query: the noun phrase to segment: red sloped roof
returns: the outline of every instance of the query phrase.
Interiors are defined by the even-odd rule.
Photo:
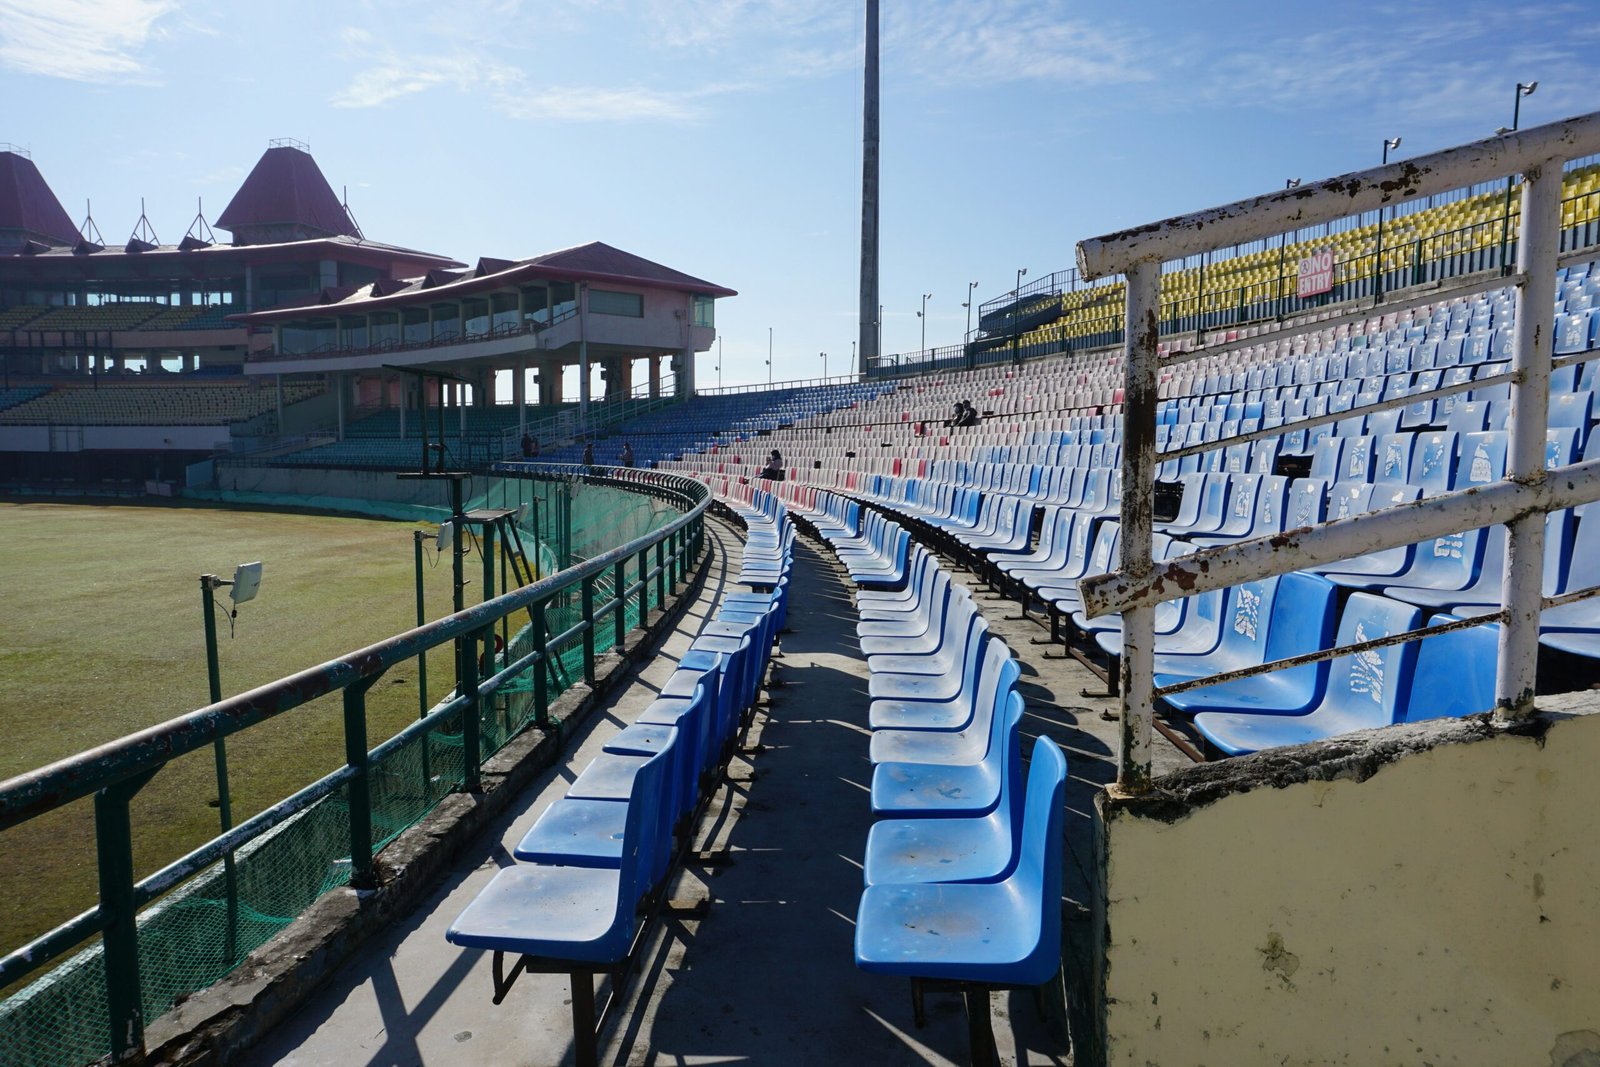
[[[77,243],[80,234],[35,165],[30,159],[9,151],[0,153],[0,230],[19,230],[43,236],[68,245]]]
[[[216,225],[234,232],[258,226],[296,224],[326,235],[358,236],[357,229],[311,156],[302,150],[289,146],[276,146],[266,151],[216,221]]]
[[[542,255],[519,262],[518,267],[534,265],[580,278],[613,279],[647,284],[656,283],[672,288],[704,292],[718,296],[738,295],[733,291],[601,242],[591,243]]]

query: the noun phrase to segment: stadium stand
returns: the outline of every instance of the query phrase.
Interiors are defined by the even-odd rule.
[[[109,382],[103,386],[83,385],[62,386],[37,393],[33,398],[0,410],[0,424],[19,425],[65,424],[146,426],[159,425],[219,425],[243,421],[272,411],[276,402],[274,390],[258,382],[192,384]],[[285,403],[299,402],[323,392],[322,383],[286,383]]]
[[[1169,503],[1155,544],[1159,558],[1493,482],[1506,471],[1507,373],[1516,306],[1507,288],[1319,325],[1313,320],[1293,334],[1246,337],[1208,351],[1182,354],[1161,372],[1157,438]],[[968,563],[1023,604],[1049,613],[1054,636],[1113,680],[1120,641],[1117,620],[1089,620],[1081,609],[1076,580],[1114,567],[1120,501],[1121,371],[1116,355],[1080,353],[1056,360],[907,379],[890,393],[769,430],[755,449],[722,448],[658,464],[707,478],[754,483],[767,447],[783,452],[788,479],[839,492],[813,519],[858,578],[913,576],[923,542]],[[1259,726],[1254,736],[1274,745],[1433,714],[1428,690],[1410,685],[1410,658],[1384,653],[1385,683],[1358,682],[1344,659],[1208,687],[1192,684],[1218,672],[1316,652],[1338,643],[1361,642],[1430,613],[1484,614],[1499,605],[1504,529],[1492,527],[1362,556],[1342,563],[1162,606],[1158,616],[1158,685],[1192,683],[1163,703],[1167,714],[1227,755],[1260,747],[1207,725],[1259,715],[1295,718],[1296,732]],[[1592,457],[1594,363],[1560,366],[1553,376],[1547,467]],[[1557,273],[1555,358],[1579,356],[1596,348],[1597,310],[1590,306],[1600,280],[1589,263],[1573,263]],[[1554,512],[1547,521],[1545,589],[1551,595],[1589,585],[1581,548],[1597,535],[1579,512]],[[1540,640],[1550,647],[1588,657],[1600,649],[1599,617],[1582,604],[1553,610]],[[941,639],[939,667],[958,680],[963,629],[959,624]],[[953,399],[971,398],[983,417],[976,427],[947,427]],[[1454,393],[1366,414],[1357,409],[1443,387]],[[1386,704],[1354,714],[1349,701],[1361,692],[1384,693]],[[1298,418],[1354,413],[1310,430],[1294,428]],[[1486,625],[1463,632],[1458,647],[1489,639]],[[1259,440],[1207,449],[1220,439],[1260,431]],[[1486,710],[1477,697],[1451,706],[1450,715]]]

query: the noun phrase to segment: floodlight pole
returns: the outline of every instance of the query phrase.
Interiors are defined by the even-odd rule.
[[[210,705],[220,703],[222,699],[214,599],[215,588],[233,584],[212,574],[200,575]],[[229,965],[236,961],[238,903],[236,866],[232,849],[224,854],[227,915],[224,952]],[[225,738],[219,734],[213,741],[221,833],[225,834],[232,829],[231,802]]]

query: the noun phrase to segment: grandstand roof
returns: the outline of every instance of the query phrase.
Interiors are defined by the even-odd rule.
[[[19,230],[25,240],[30,237],[53,243],[75,244],[79,238],[78,231],[32,160],[15,152],[3,151],[0,155],[0,233]]]
[[[360,237],[359,231],[311,156],[301,149],[287,145],[268,147],[217,220],[217,225],[233,232],[237,243],[250,243],[249,234],[264,227],[292,226],[302,237],[341,236]]]
[[[201,245],[165,244],[140,252],[129,252],[121,244],[108,247],[85,245],[81,250],[70,247],[11,248],[0,254],[0,276],[6,272],[6,260],[25,260],[37,268],[54,264],[76,277],[98,276],[87,264],[113,264],[139,261],[141,274],[148,275],[166,268],[187,271],[198,262],[204,262],[208,270],[242,269],[246,263],[254,265],[327,259],[420,269],[458,268],[465,265],[449,257],[370,240],[341,236],[250,245]]]
[[[297,305],[282,306],[233,318],[252,324],[303,318],[307,309],[352,310],[369,311],[435,301],[442,296],[457,297],[499,289],[528,280],[553,280],[579,282],[599,282],[684,291],[719,297],[738,295],[736,291],[687,274],[601,242],[594,242],[518,261],[481,259],[476,270],[461,272],[433,270],[395,290],[393,281],[363,286],[351,293],[341,290],[326,290],[316,298]]]

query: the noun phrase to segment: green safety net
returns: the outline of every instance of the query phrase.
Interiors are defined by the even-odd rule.
[[[232,903],[224,865],[214,864],[142,911],[138,919],[143,1012],[147,1022],[165,1013],[181,998],[214,983],[289,924],[326,891],[346,884],[351,873],[348,793],[341,789],[236,851]],[[478,479],[466,509],[514,510],[528,504],[516,526],[532,572],[535,558],[541,577],[664,527],[682,513],[670,503],[617,488],[563,480]],[[0,1003],[0,1067],[73,1067],[104,1057],[111,1051],[103,953],[97,942],[72,955]],[[446,795],[462,786],[465,776],[459,714],[369,766],[369,783],[375,852],[424,816]],[[480,703],[480,745],[485,759],[536,722],[534,679],[530,669]],[[582,635],[556,646],[545,666],[550,701],[585,674]],[[496,627],[507,639],[495,671],[537,647],[528,612],[518,612]],[[545,623],[548,636],[559,635],[582,620],[581,594],[577,584],[545,605]],[[403,511],[376,511],[368,501],[321,500],[328,510],[386,514],[398,518],[445,518],[449,511],[394,504]],[[652,580],[624,603],[625,629],[637,628],[642,613],[660,606]],[[598,620],[593,633],[596,655],[613,648],[616,628],[609,616]],[[614,598],[612,568],[595,580],[596,611]],[[638,582],[638,556],[626,563],[626,583]],[[450,656],[434,652],[429,665],[451,671]],[[305,497],[281,501],[306,507]]]

